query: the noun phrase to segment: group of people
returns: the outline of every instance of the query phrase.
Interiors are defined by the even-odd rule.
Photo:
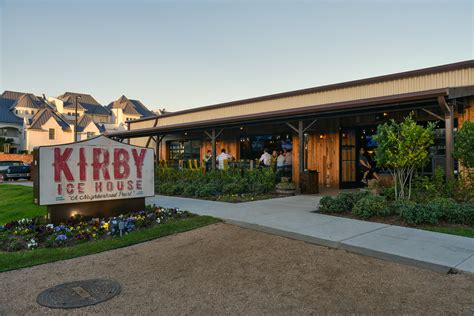
[[[285,149],[279,151],[273,150],[272,154],[270,154],[268,149],[264,149],[264,151],[259,160],[259,167],[263,167],[274,168],[275,171],[283,173],[291,169],[292,165],[292,157],[291,152]],[[233,156],[227,153],[224,147],[216,158],[217,168],[221,170],[225,169],[225,161],[231,161],[234,159]],[[210,170],[212,165],[212,151],[209,149],[204,157],[204,161],[206,170]]]
[[[273,150],[271,155],[268,149],[264,149],[264,151],[259,160],[260,166],[265,167],[272,168],[278,173],[283,175],[284,174],[291,173],[292,165],[292,153],[285,149],[279,151]]]
[[[221,152],[216,158],[217,168],[221,170],[225,170],[225,161],[230,161],[234,158],[229,154],[227,153],[225,148],[223,148],[222,150],[221,148]],[[209,149],[204,157],[204,161],[206,170],[211,170],[212,166],[212,151],[210,150]]]

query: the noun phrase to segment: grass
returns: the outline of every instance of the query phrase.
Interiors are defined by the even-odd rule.
[[[419,227],[419,228],[430,231],[442,233],[455,235],[467,237],[474,238],[474,227],[454,227],[434,226],[422,226],[424,227]]]
[[[193,216],[188,218],[178,220],[174,220],[167,223],[153,226],[149,228],[138,230],[119,238],[107,239],[83,243],[71,247],[49,248],[42,248],[29,251],[7,252],[0,252],[0,272],[12,270],[47,263],[93,254],[124,247],[173,234],[187,231],[221,221],[220,220],[209,216]]]
[[[127,246],[169,235],[190,230],[218,222],[221,220],[207,216],[192,216],[188,218],[177,220],[173,220],[164,224],[154,226],[144,229],[138,230],[119,238],[99,240],[76,245],[71,247],[53,248],[43,248],[30,251],[6,252],[0,252],[0,272],[12,270],[57,261],[93,254]],[[46,214],[46,207],[33,204],[33,188],[17,185],[6,185],[4,184],[0,186],[0,224],[4,224],[11,221],[23,218],[38,216]]]
[[[33,204],[33,188],[19,185],[14,185],[4,184],[0,186],[0,225],[15,220],[28,217],[29,218],[46,214],[46,207]]]

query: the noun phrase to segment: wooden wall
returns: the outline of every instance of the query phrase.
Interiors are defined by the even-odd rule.
[[[464,113],[459,115],[458,116],[458,126],[459,128],[462,127],[463,122],[467,121],[474,122],[474,98],[472,98],[469,102],[469,106],[465,108],[464,109]]]
[[[240,159],[240,142],[237,140],[225,140],[219,139],[216,144],[217,154],[218,156],[220,153],[222,148],[225,148],[227,153],[231,155],[235,159]],[[201,159],[203,159],[207,151],[210,150],[212,151],[212,145],[210,140],[204,140],[201,146]]]
[[[308,137],[307,152],[308,150],[307,161],[307,169],[319,171],[319,182],[320,188],[324,187],[339,188],[339,133],[334,131],[332,132],[324,132],[325,138],[320,139],[320,132],[309,133]],[[292,154],[293,162],[293,181],[299,184],[299,162],[298,158],[299,152],[299,141],[298,137],[294,135],[293,138],[293,150]]]

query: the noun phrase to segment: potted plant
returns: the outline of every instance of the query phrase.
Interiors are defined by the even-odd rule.
[[[290,182],[288,177],[282,177],[281,180],[281,182],[276,185],[276,193],[282,195],[294,195],[296,190],[296,185],[292,182]]]

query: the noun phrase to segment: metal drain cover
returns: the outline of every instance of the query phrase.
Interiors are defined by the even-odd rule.
[[[119,283],[113,280],[99,279],[92,279],[90,280],[76,281],[58,285],[48,289],[40,293],[37,298],[37,303],[43,306],[54,308],[69,309],[83,307],[100,303],[108,300],[120,293],[121,287]]]

